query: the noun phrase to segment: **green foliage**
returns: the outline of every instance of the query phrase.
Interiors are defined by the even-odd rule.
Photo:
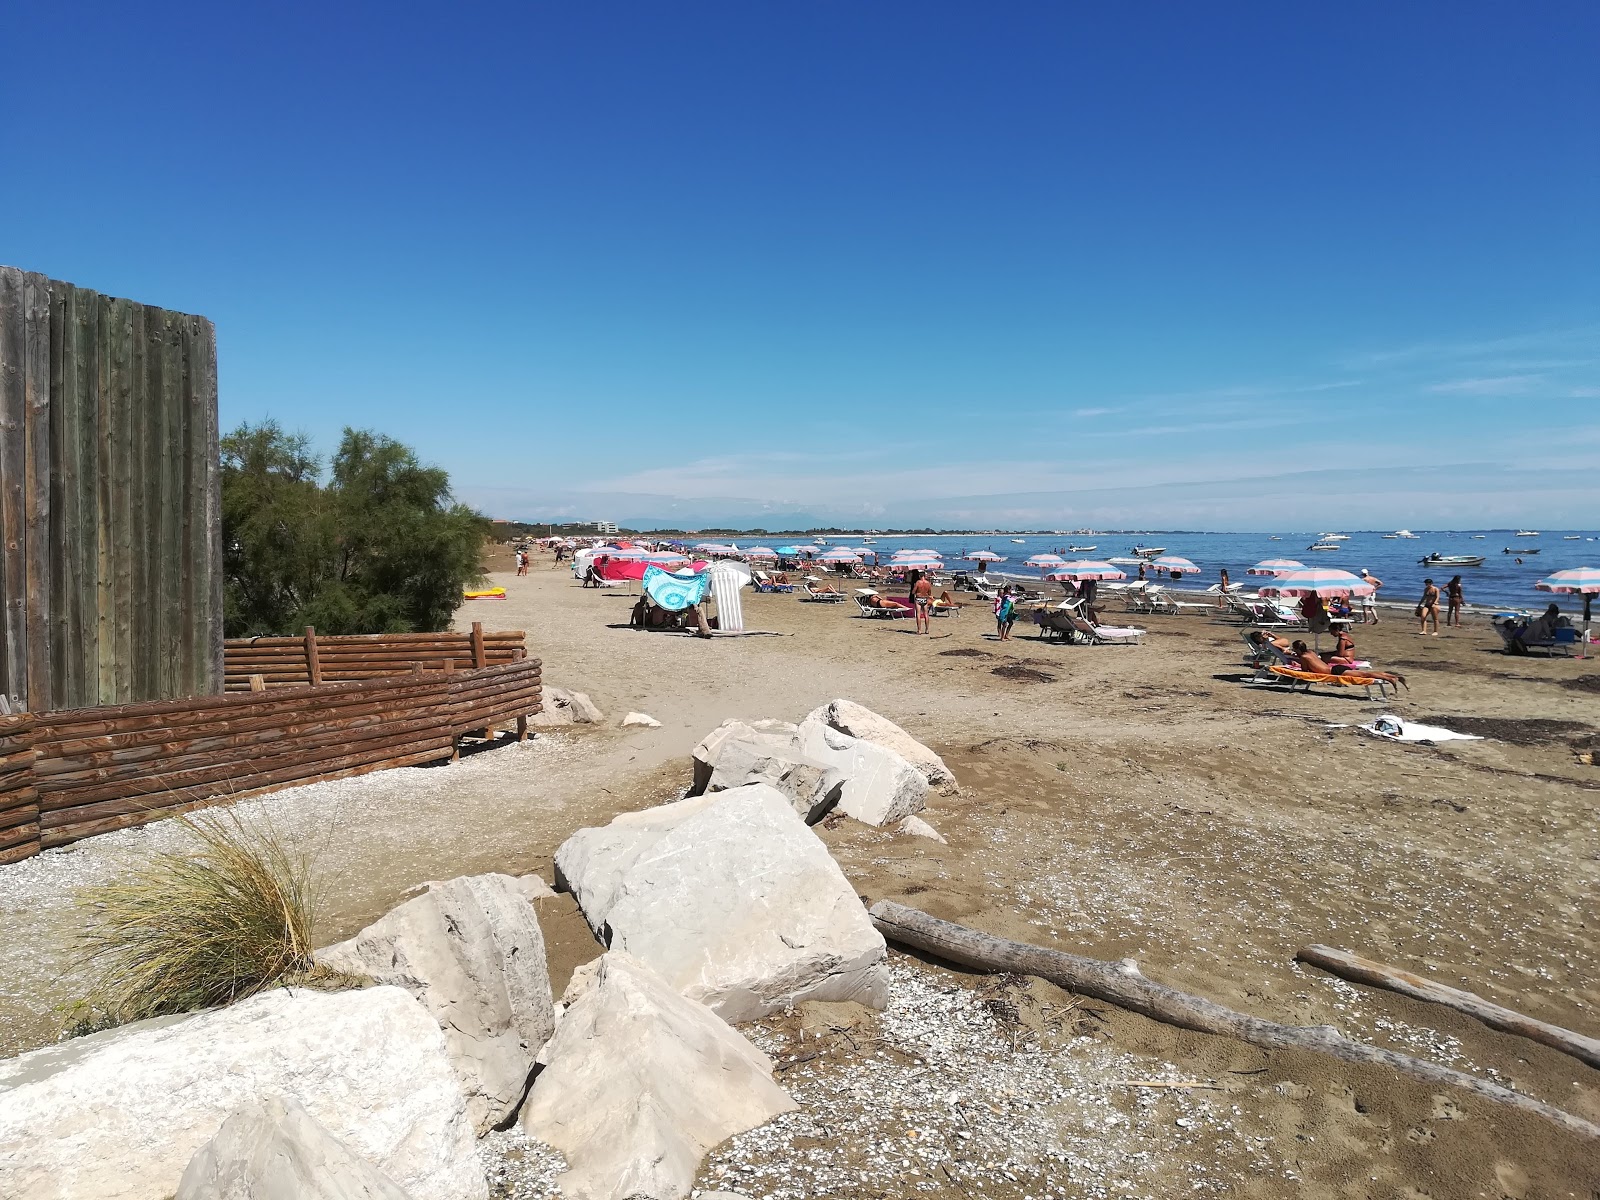
[[[310,624],[327,634],[439,631],[447,627],[466,587],[481,578],[481,550],[492,526],[488,520],[452,500],[447,473],[421,464],[412,450],[382,435],[347,428],[331,461],[326,484],[306,437],[287,434],[274,422],[241,427],[222,440],[225,624],[228,636],[288,635]]]
[[[92,991],[80,1009],[79,1032],[159,1015],[187,1012],[240,1000],[277,984],[302,980],[313,969],[314,911],[309,861],[267,827],[248,827],[231,811],[179,818],[191,836],[187,846],[147,856],[122,879],[86,889],[80,897],[87,918],[81,944],[94,975]]]

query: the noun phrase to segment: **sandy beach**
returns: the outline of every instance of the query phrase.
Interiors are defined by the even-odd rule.
[[[457,624],[524,629],[549,683],[587,692],[611,720],[468,756],[457,766],[406,770],[286,791],[242,806],[317,842],[325,895],[319,933],[328,942],[354,933],[421,881],[482,870],[541,871],[572,830],[682,793],[692,745],[727,717],[797,719],[832,696],[854,699],[897,721],[944,756],[962,785],[925,812],[948,846],[832,818],[817,829],[865,899],[892,899],[998,934],[1107,959],[1136,958],[1147,976],[1265,1018],[1317,1024],[1492,1078],[1600,1122],[1600,1074],[1561,1054],[1434,1006],[1342,982],[1292,963],[1299,946],[1319,941],[1383,960],[1589,1035],[1600,1030],[1595,813],[1600,775],[1573,753],[1600,738],[1600,671],[1593,660],[1507,658],[1484,623],[1424,639],[1401,612],[1354,632],[1361,655],[1408,676],[1411,691],[1380,705],[1353,691],[1300,693],[1246,686],[1237,627],[1204,614],[1135,619],[1150,632],[1142,647],[1037,642],[1025,624],[1003,645],[984,603],[934,623],[935,637],[787,595],[744,595],[750,636],[704,639],[629,630],[625,589],[585,590],[541,554],[527,577],[495,572],[509,599],[465,605]],[[753,1029],[807,1112],[743,1137],[709,1161],[703,1181],[766,1195],[1593,1196],[1600,1187],[1600,1155],[1542,1120],[1372,1069],[1188,1033],[1032,982],[984,979],[896,954],[897,1002],[884,1017],[804,1012]],[[71,967],[72,890],[172,834],[159,825],[92,840],[0,871],[0,917],[9,933],[0,961],[0,1024],[6,1053],[50,1040],[80,978]],[[573,967],[599,952],[568,898],[540,902],[558,992]],[[1367,737],[1354,727],[1383,711],[1486,736],[1482,741],[1403,746]],[[661,729],[616,729],[629,709],[655,716]],[[545,1195],[512,1170],[500,1194]],[[1194,1090],[1129,1086],[1147,1080],[1205,1082]],[[929,1076],[964,1077],[946,1090]]]

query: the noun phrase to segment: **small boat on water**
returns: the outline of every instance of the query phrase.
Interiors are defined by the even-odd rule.
[[[1306,547],[1310,551],[1339,551],[1341,548],[1337,541],[1324,540],[1320,540]]]
[[[1479,534],[1481,535],[1472,535],[1473,540],[1484,540],[1486,537],[1486,535]]]
[[[1486,559],[1482,556],[1458,555],[1448,556],[1435,553],[1419,559],[1419,564],[1427,566],[1444,567],[1469,567],[1482,566]]]
[[[1145,547],[1141,545],[1137,545],[1131,549],[1130,553],[1141,558],[1153,558],[1163,554],[1167,551],[1165,547]]]
[[[1581,540],[1581,535],[1564,535],[1562,540]]]
[[[1324,542],[1331,541],[1341,541],[1350,539],[1350,535],[1339,533],[1324,533],[1319,536],[1318,541]]]
[[[1283,539],[1277,535],[1271,535],[1269,540],[1276,541],[1280,541]]]
[[[1147,561],[1143,559],[1128,557],[1114,557],[1104,560],[1113,565],[1122,566],[1135,566]]]
[[[1538,531],[1517,530],[1513,536],[1520,537],[1535,537],[1540,536]]]
[[[1071,545],[1069,548],[1070,551],[1076,553],[1091,552],[1097,550],[1097,545]]]
[[[1025,544],[1025,539],[1019,538],[1012,538],[1011,541],[1016,544]]]
[[[1406,529],[1402,529],[1386,535],[1382,535],[1385,540],[1392,540],[1399,539],[1414,540],[1420,536]]]
[[[1519,547],[1517,548],[1507,548],[1503,549],[1502,553],[1508,555],[1536,555],[1540,552],[1540,548],[1536,547]]]

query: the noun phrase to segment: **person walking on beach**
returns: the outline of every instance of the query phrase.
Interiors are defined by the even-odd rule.
[[[1219,598],[1217,608],[1225,608],[1227,604],[1226,598],[1230,588],[1230,582],[1229,573],[1225,567],[1220,569],[1220,585]]]
[[[931,634],[930,621],[933,599],[933,591],[931,583],[927,575],[920,575],[913,585],[911,593],[917,634]]]
[[[1447,584],[1445,589],[1446,605],[1446,626],[1460,627],[1464,597],[1462,583],[1462,578],[1458,573]]]
[[[1419,620],[1419,634],[1429,633],[1427,627],[1431,617],[1433,627],[1431,636],[1438,636],[1440,591],[1432,579],[1427,577],[1424,582],[1424,589],[1416,609],[1416,615]]]
[[[1378,591],[1383,585],[1382,580],[1372,575],[1364,567],[1359,573],[1363,581],[1372,588],[1371,592],[1361,597],[1361,604],[1363,619],[1362,623],[1377,625],[1378,617],[1376,600]]]
[[[1008,584],[1002,588],[996,599],[994,607],[997,624],[997,634],[1000,641],[1010,640],[1011,629],[1015,621],[1016,610],[1014,601],[1010,593],[1010,588]]]

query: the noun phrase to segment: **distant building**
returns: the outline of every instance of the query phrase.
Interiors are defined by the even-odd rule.
[[[605,535],[613,535],[618,533],[618,527],[615,522],[602,520],[596,522],[596,527],[599,533]]]

